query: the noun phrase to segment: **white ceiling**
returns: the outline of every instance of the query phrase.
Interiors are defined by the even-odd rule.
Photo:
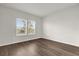
[[[49,15],[49,14],[61,9],[66,8],[71,6],[78,5],[74,3],[3,3],[5,4],[0,4],[1,5],[5,6],[16,9],[26,12],[30,13],[34,15],[36,15],[42,17]]]

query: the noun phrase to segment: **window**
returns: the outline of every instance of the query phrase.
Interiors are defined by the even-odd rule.
[[[28,23],[28,34],[30,35],[31,34],[35,34],[35,24],[36,24],[34,20],[29,20]]]
[[[22,19],[18,18],[16,18],[16,35],[26,35],[27,33],[27,20]]]
[[[28,35],[26,34],[31,35],[35,34],[35,26],[36,22],[33,20],[28,20],[17,18],[16,19],[16,33],[17,37],[19,35]]]

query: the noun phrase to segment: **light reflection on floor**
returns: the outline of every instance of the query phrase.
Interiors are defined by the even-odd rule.
[[[32,55],[30,56],[38,55],[36,51],[37,49],[37,48],[36,44],[31,44],[26,47],[24,45],[25,49],[22,47],[21,49],[21,47],[18,49],[17,50],[15,54],[16,55],[20,56],[24,55],[22,56],[26,55],[28,56]],[[27,53],[26,54],[26,52],[27,52]]]

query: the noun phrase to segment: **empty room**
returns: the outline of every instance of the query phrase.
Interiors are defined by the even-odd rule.
[[[79,56],[79,4],[77,3],[0,3],[0,56]]]

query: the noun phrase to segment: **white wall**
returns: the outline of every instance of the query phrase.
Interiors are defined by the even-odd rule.
[[[44,38],[46,38],[56,41],[65,43],[77,46],[79,46],[79,6],[74,6],[72,7],[71,7],[57,11],[53,13],[49,16],[47,16],[47,17],[43,19],[43,27],[44,31],[43,29],[44,33]]]
[[[11,9],[6,7],[0,6],[0,46],[14,43],[19,42],[26,41],[30,39],[39,38],[42,36],[42,27],[41,29],[42,25],[42,21],[41,18],[38,17],[27,13],[22,12],[17,10]],[[30,35],[27,39],[27,36],[16,36],[16,20],[17,16],[19,18],[27,19],[30,15],[30,19],[32,19],[36,21],[36,34],[34,35]]]

